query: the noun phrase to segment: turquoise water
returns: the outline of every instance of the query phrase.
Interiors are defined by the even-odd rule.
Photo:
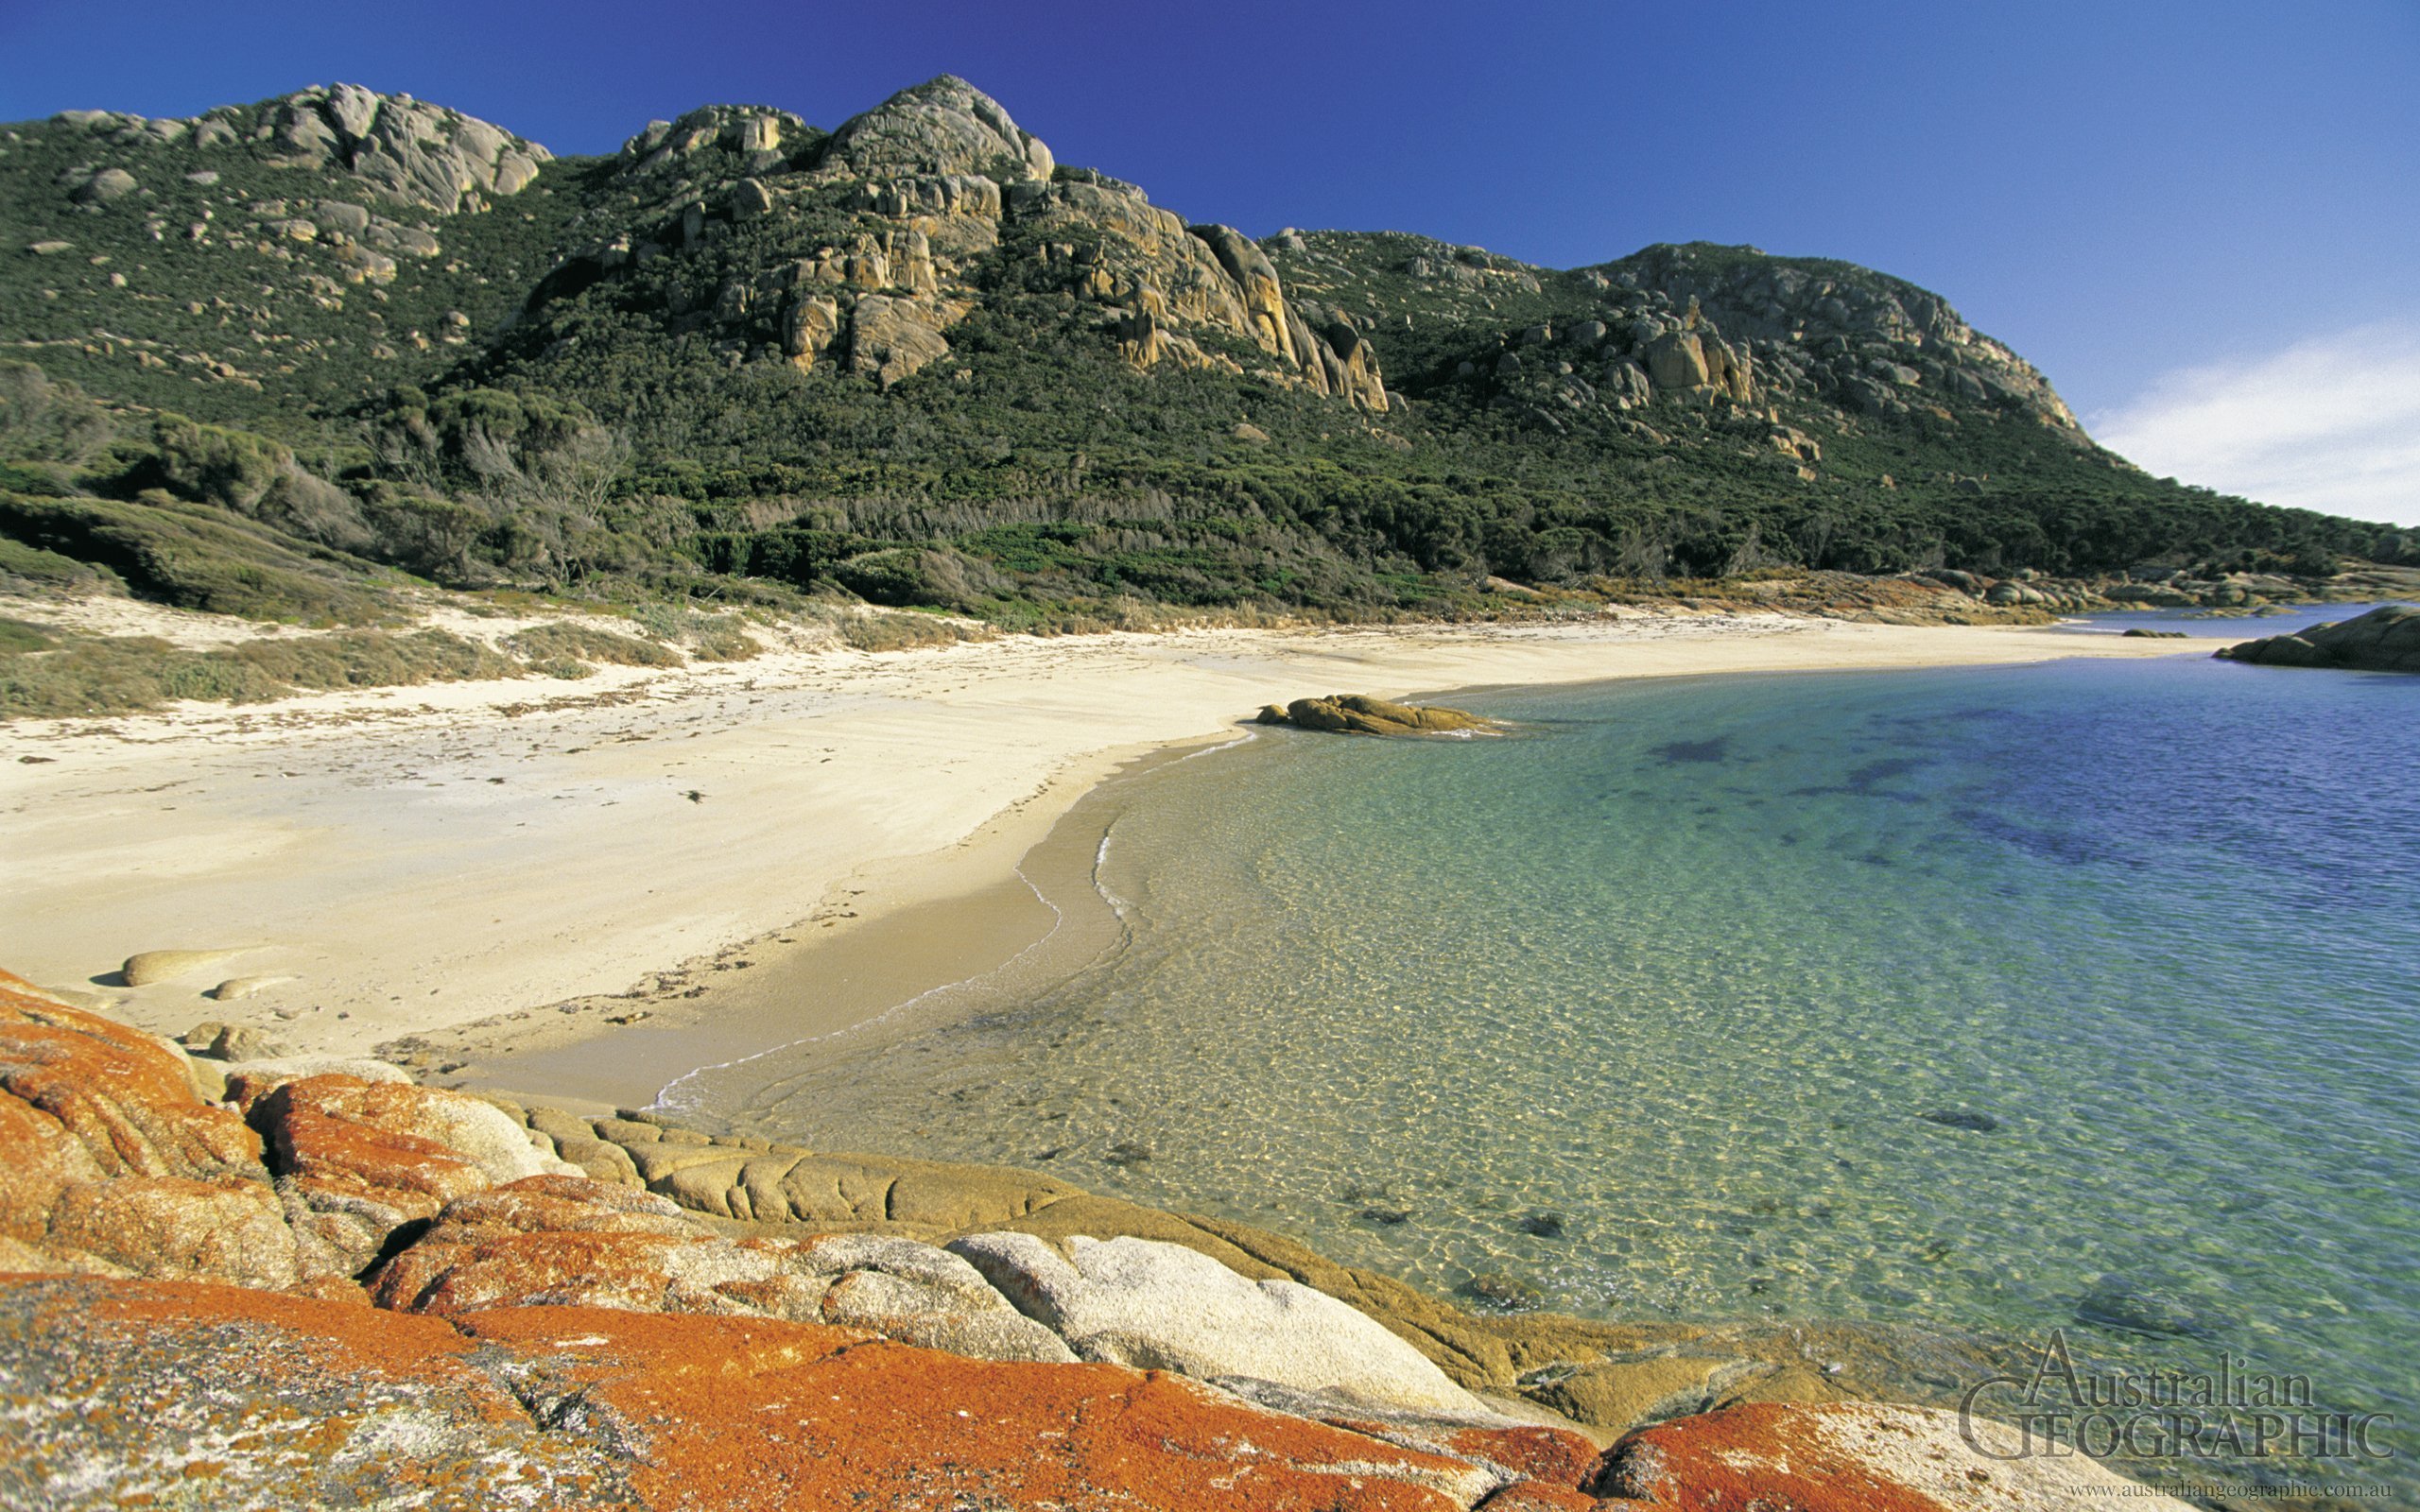
[[[1558,1310],[1629,1317],[1910,1320],[2036,1335],[2052,1326],[2139,1368],[2215,1368],[2220,1349],[2311,1376],[2324,1402],[2411,1418],[2420,1366],[2420,679],[2259,669],[2190,657],[2011,668],[1704,679],[1467,696],[1456,701],[1523,724],[1518,739],[1393,743],[1273,731],[1142,781],[1108,829],[1097,880],[1125,921],[1115,948],[1046,992],[897,1042],[808,1046],[706,1078],[702,1110],[784,1136],[1018,1164],[1151,1203],[1222,1213],[1300,1235],[1329,1253],[1451,1292],[1483,1272],[1526,1279]]]

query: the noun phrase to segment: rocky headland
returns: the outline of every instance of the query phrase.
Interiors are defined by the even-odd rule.
[[[593,1117],[426,1087],[375,1059],[200,1057],[0,972],[0,1124],[12,1157],[0,1181],[0,1503],[66,1508],[147,1504],[672,1507],[1087,1505],[1183,1508],[2007,1508],[2181,1506],[2081,1459],[1994,1458],[1939,1407],[1858,1401],[1893,1346],[1890,1332],[1802,1326],[1641,1326],[1464,1311],[1250,1227],[1148,1209],[1019,1172],[821,1151],[693,1131],[641,1111]],[[1993,1364],[1980,1346],[1934,1370],[1982,1375]]]
[[[2261,665],[2420,673],[2420,608],[2387,604],[2351,620],[2315,626],[2294,634],[2272,637],[2231,645],[2214,653],[2217,657]]]

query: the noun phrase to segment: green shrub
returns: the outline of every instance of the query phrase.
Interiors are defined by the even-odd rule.
[[[12,656],[51,648],[56,643],[51,636],[40,627],[15,619],[0,618],[0,655]]]
[[[589,672],[588,663],[661,667],[680,665],[681,654],[666,645],[579,624],[559,621],[529,627],[504,638],[502,647],[531,662],[551,676],[585,677]],[[566,662],[580,668],[575,673],[553,671],[554,666]]]

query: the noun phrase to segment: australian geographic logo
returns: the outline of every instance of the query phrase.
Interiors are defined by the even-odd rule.
[[[2396,1422],[2393,1413],[2328,1411],[2317,1405],[2309,1377],[2250,1371],[2248,1360],[2221,1352],[2218,1370],[2080,1370],[2072,1360],[2063,1330],[2053,1330],[2031,1374],[1995,1376],[1970,1386],[1960,1402],[1961,1435],[1971,1449],[1988,1457],[2010,1460],[2032,1457],[2243,1458],[2289,1455],[2307,1459],[2387,1460],[2396,1456],[2386,1437]]]

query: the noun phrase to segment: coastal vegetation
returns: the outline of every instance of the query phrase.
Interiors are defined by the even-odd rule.
[[[0,372],[0,575],[20,587],[121,591],[166,604],[312,626],[375,626],[415,582],[610,605],[873,603],[1044,633],[1164,623],[1493,616],[1685,593],[1765,574],[1961,572],[2005,579],[2280,574],[2313,581],[2349,563],[2420,563],[2409,531],[2250,503],[2147,475],[2092,442],[2043,376],[1927,291],[1853,265],[1693,243],[1562,271],[1409,234],[1288,231],[1260,241],[1168,215],[1133,186],[1063,163],[971,86],[942,78],[826,132],[776,111],[716,106],[639,132],[618,155],[569,160],[458,113],[342,85],[172,122],[85,112],[0,130],[0,319],[19,339]]]

